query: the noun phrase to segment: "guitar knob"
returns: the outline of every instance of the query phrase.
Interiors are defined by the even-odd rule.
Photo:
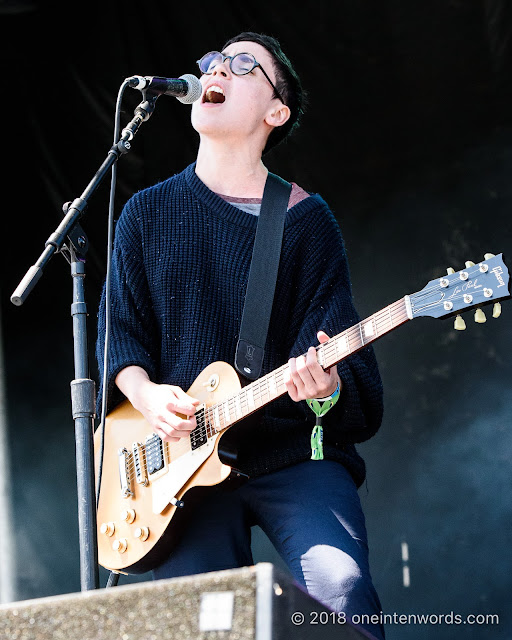
[[[106,535],[110,537],[114,534],[115,530],[115,523],[113,522],[109,522],[105,523],[102,523],[100,529],[101,534]]]
[[[475,263],[471,261],[466,261],[465,264],[466,268],[472,267],[475,266]]]
[[[484,255],[484,259],[487,260],[491,259],[491,258],[495,257],[495,254],[490,253],[487,253]]]
[[[128,544],[126,539],[124,538],[120,538],[122,539],[115,540],[113,543],[112,547],[114,551],[116,551],[120,553],[124,553],[127,549]]]
[[[455,273],[455,271],[452,267],[448,267],[450,268],[447,268],[447,274],[450,275]]]
[[[137,527],[134,532],[134,537],[142,541],[146,541],[148,539],[149,535],[149,528],[147,527]]]
[[[466,329],[466,324],[462,316],[458,315],[455,317],[454,327],[456,330],[461,331]]]
[[[474,315],[474,319],[476,323],[485,323],[486,321],[486,317],[483,311],[479,308],[477,308]]]
[[[130,524],[134,521],[136,517],[136,513],[134,509],[126,509],[121,512],[121,519],[126,522]]]
[[[501,306],[500,302],[496,302],[493,307],[493,312],[492,314],[493,318],[498,318],[501,314]]]

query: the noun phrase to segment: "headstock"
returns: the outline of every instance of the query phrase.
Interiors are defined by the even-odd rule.
[[[422,316],[441,318],[455,315],[462,311],[476,309],[474,318],[476,322],[481,323],[486,321],[485,315],[480,307],[493,303],[493,317],[497,318],[501,313],[501,304],[497,301],[510,297],[509,288],[509,271],[503,260],[503,255],[485,254],[484,261],[477,264],[470,261],[466,262],[465,268],[457,272],[450,267],[447,271],[447,275],[430,281],[422,290],[409,296],[411,318]],[[461,315],[457,315],[455,322],[455,329],[460,330],[465,329],[465,323]]]

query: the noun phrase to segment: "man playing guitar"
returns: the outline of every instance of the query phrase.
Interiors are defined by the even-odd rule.
[[[366,347],[326,371],[318,362],[315,346],[360,320],[353,304],[346,254],[339,226],[324,199],[293,184],[287,211],[279,270],[263,366],[263,374],[287,362],[286,394],[261,411],[256,422],[231,429],[229,437],[237,452],[236,467],[250,477],[241,487],[227,491],[222,484],[211,487],[209,497],[199,505],[178,544],[153,573],[155,578],[166,578],[251,565],[250,527],[258,524],[274,544],[296,581],[322,603],[345,615],[380,614],[381,606],[370,575],[365,524],[357,490],[365,478],[365,464],[353,445],[374,436],[382,419],[382,386],[373,350]],[[192,124],[200,139],[197,161],[173,177],[134,195],[126,204],[117,225],[113,256],[108,394],[109,409],[126,397],[164,442],[175,443],[190,436],[197,424],[195,413],[199,401],[184,391],[209,363],[222,360],[233,363],[240,326],[259,209],[268,173],[261,156],[295,129],[303,110],[303,93],[297,75],[275,38],[244,32],[226,43],[221,52],[210,52],[199,60],[203,95],[192,107]],[[323,418],[323,454],[312,456],[312,434],[316,419],[306,399],[330,399],[332,407]],[[102,372],[105,328],[105,305],[103,296],[99,314],[98,361]],[[377,638],[385,637],[381,624],[366,627]]]

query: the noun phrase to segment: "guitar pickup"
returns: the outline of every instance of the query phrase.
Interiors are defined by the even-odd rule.
[[[156,434],[152,434],[146,438],[145,444],[147,468],[148,475],[151,475],[161,470],[164,466],[164,458],[163,443],[160,437]]]
[[[130,454],[126,448],[118,449],[118,459],[119,475],[121,490],[121,494],[123,498],[133,496],[133,492],[131,488],[130,465]]]
[[[143,448],[142,443],[134,442],[132,446],[132,453],[134,462],[135,476],[137,484],[145,486],[149,485],[148,484],[148,480]]]
[[[190,437],[191,450],[193,451],[198,448],[207,443],[207,428],[205,412],[205,405],[203,404],[198,407],[195,414],[197,425],[195,429],[191,432]]]

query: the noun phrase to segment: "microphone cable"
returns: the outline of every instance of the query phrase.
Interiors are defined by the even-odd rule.
[[[114,216],[115,194],[117,182],[117,160],[111,167],[111,180],[109,200],[107,232],[107,262],[105,284],[105,337],[103,353],[104,353],[102,388],[101,414],[99,427],[100,433],[100,446],[98,470],[98,477],[96,491],[96,506],[98,506],[102,476],[105,436],[105,424],[107,409],[108,377],[108,358],[110,338],[111,312],[110,304],[112,262],[112,255],[114,231]],[[114,146],[120,141],[121,118],[121,106],[125,90],[131,85],[126,78],[119,89],[116,102],[114,132]]]

